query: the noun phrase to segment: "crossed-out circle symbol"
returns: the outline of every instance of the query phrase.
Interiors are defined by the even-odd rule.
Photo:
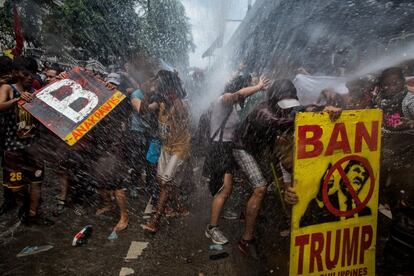
[[[323,201],[328,210],[333,214],[337,216],[348,217],[352,216],[356,213],[360,212],[367,204],[373,195],[375,183],[375,177],[371,166],[369,162],[366,158],[359,156],[355,155],[351,155],[343,158],[337,161],[329,170],[325,177],[323,184],[322,191]],[[328,184],[333,174],[337,169],[352,198],[356,204],[356,208],[350,209],[352,210],[342,211],[333,206],[329,199],[328,192]],[[352,186],[343,168],[342,169],[342,164],[351,160],[355,160],[361,163],[366,169],[369,176],[370,183],[370,187],[368,193],[366,197],[362,202],[357,193]]]

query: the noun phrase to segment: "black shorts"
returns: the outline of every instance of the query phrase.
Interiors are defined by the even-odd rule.
[[[18,150],[14,151],[5,151],[3,155],[3,161],[2,165],[3,169],[3,186],[7,187],[14,190],[18,190],[25,185],[34,184],[40,184],[43,180],[44,171],[44,167],[42,163],[38,162],[32,155],[25,150]]]
[[[214,195],[219,191],[223,184],[223,178],[226,173],[233,174],[235,169],[236,165],[233,155],[233,151],[234,145],[232,142],[213,142],[211,145],[207,155],[205,161],[203,169],[203,176],[209,178],[209,184],[210,192]]]
[[[92,177],[95,187],[98,189],[115,190],[124,189],[127,187],[128,173],[128,166],[126,165],[122,155],[117,152],[105,152],[107,153],[101,154],[92,160],[92,167],[90,171],[90,176]]]

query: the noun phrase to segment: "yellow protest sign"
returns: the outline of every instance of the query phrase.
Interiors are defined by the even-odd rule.
[[[382,113],[380,109],[344,111],[336,122],[331,122],[327,113],[300,113],[296,115],[295,124],[294,177],[294,187],[300,201],[293,207],[290,255],[290,275],[349,276],[375,275],[375,256],[380,152],[381,146],[381,131]]]

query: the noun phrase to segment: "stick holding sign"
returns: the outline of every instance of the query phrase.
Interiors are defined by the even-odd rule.
[[[101,120],[111,112],[121,101],[125,99],[125,95],[118,91],[109,89],[98,79],[79,68],[76,68],[66,74],[64,78],[57,81],[41,89],[34,94],[34,99],[29,103],[24,103],[22,107],[30,113],[44,125],[68,144],[73,145],[87,133]]]

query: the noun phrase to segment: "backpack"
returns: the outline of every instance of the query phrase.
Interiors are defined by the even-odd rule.
[[[212,105],[210,105],[208,109],[204,112],[202,114],[199,119],[198,125],[194,135],[192,139],[192,150],[193,154],[197,157],[202,157],[206,156],[211,142],[211,137],[210,139],[211,133],[210,127],[211,119]]]
[[[210,148],[211,144],[216,136],[220,133],[226,124],[233,110],[233,106],[226,115],[219,127],[214,133],[215,134],[211,135],[211,117],[213,106],[211,103],[209,107],[200,117],[199,122],[194,136],[192,140],[192,150],[193,154],[197,157],[203,157],[207,156],[209,148]]]

